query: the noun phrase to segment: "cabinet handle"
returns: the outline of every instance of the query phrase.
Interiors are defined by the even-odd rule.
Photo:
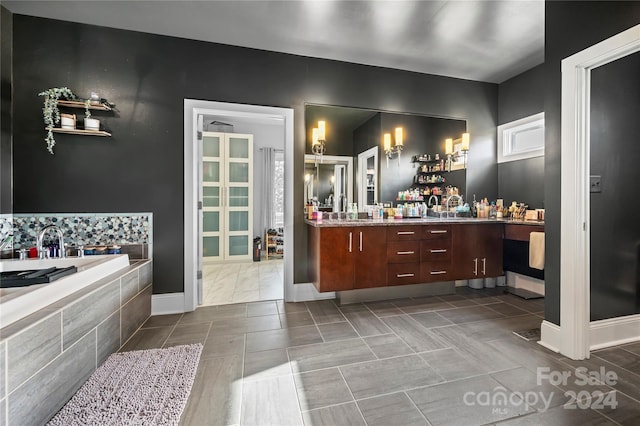
[[[448,272],[446,271],[431,271],[430,274],[433,275],[438,275],[445,274]]]
[[[482,269],[482,274],[485,275],[486,275],[486,258],[483,258],[482,260],[483,264]]]
[[[398,250],[397,255],[408,255],[415,254],[415,252],[413,251],[399,251]]]
[[[447,233],[447,230],[430,230],[429,232],[432,234],[440,234]]]
[[[447,252],[447,249],[431,249],[430,252],[433,253],[443,253]]]
[[[412,273],[406,273],[404,274],[397,274],[396,277],[399,278],[409,277],[413,277],[416,275]]]
[[[397,235],[413,235],[416,233],[413,231],[399,231],[398,230]]]
[[[349,252],[352,252],[352,232],[350,232],[349,235]]]
[[[363,250],[363,235],[361,231],[359,234],[359,247],[361,253]]]
[[[478,276],[478,258],[474,258],[474,275]]]

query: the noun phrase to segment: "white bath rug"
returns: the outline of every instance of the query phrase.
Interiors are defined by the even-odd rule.
[[[166,348],[126,352],[112,354],[92,375],[65,406],[54,416],[48,424],[57,426],[82,425],[178,425],[192,387],[203,346],[198,344]]]

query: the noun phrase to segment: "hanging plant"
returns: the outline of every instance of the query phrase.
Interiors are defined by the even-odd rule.
[[[55,125],[60,123],[60,113],[58,107],[58,99],[63,98],[69,100],[76,99],[75,95],[68,87],[63,87],[59,88],[50,88],[38,94],[38,96],[45,96],[43,111],[44,124],[47,130],[47,134],[44,141],[47,143],[47,150],[53,155],[53,147],[56,143],[53,134],[53,129]]]

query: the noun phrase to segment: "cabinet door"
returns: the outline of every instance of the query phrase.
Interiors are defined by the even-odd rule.
[[[484,225],[479,225],[479,237],[482,242],[481,247],[482,251],[479,256],[479,260],[480,264],[479,268],[482,276],[491,277],[495,277],[503,275],[503,224],[486,224]]]
[[[387,283],[387,230],[383,227],[361,227],[357,228],[353,228],[353,235],[356,249],[355,256],[355,273],[354,288],[367,288],[385,286]]]
[[[252,257],[253,213],[252,202],[253,198],[252,189],[253,149],[252,145],[253,139],[252,135],[232,134],[225,134],[226,165],[224,202],[226,207],[226,259],[248,259]]]
[[[482,243],[481,235],[479,235],[479,227],[484,226],[477,224],[454,224],[452,227],[452,243],[453,279],[469,279],[481,277],[480,272],[481,251],[479,247]]]
[[[315,286],[321,291],[336,291],[349,290],[354,288],[354,258],[358,245],[354,228],[346,227],[337,227],[333,228],[319,228],[319,263],[317,268],[318,284]]]
[[[204,260],[215,260],[220,259],[224,256],[223,243],[224,222],[225,218],[222,208],[222,187],[224,183],[224,133],[204,132],[202,140],[202,158],[201,169],[202,183],[200,197],[203,206],[202,210],[200,228],[202,230],[201,251]]]

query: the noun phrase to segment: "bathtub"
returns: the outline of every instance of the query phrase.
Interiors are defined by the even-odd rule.
[[[0,261],[0,272],[9,271],[39,269],[54,267],[61,267],[76,266],[77,272],[59,279],[50,283],[38,284],[25,287],[4,288],[0,289],[0,328],[3,328],[103,278],[129,266],[129,259],[127,254],[119,255],[104,255],[90,256],[83,258],[73,257],[62,259],[39,259],[17,260],[12,259]]]

